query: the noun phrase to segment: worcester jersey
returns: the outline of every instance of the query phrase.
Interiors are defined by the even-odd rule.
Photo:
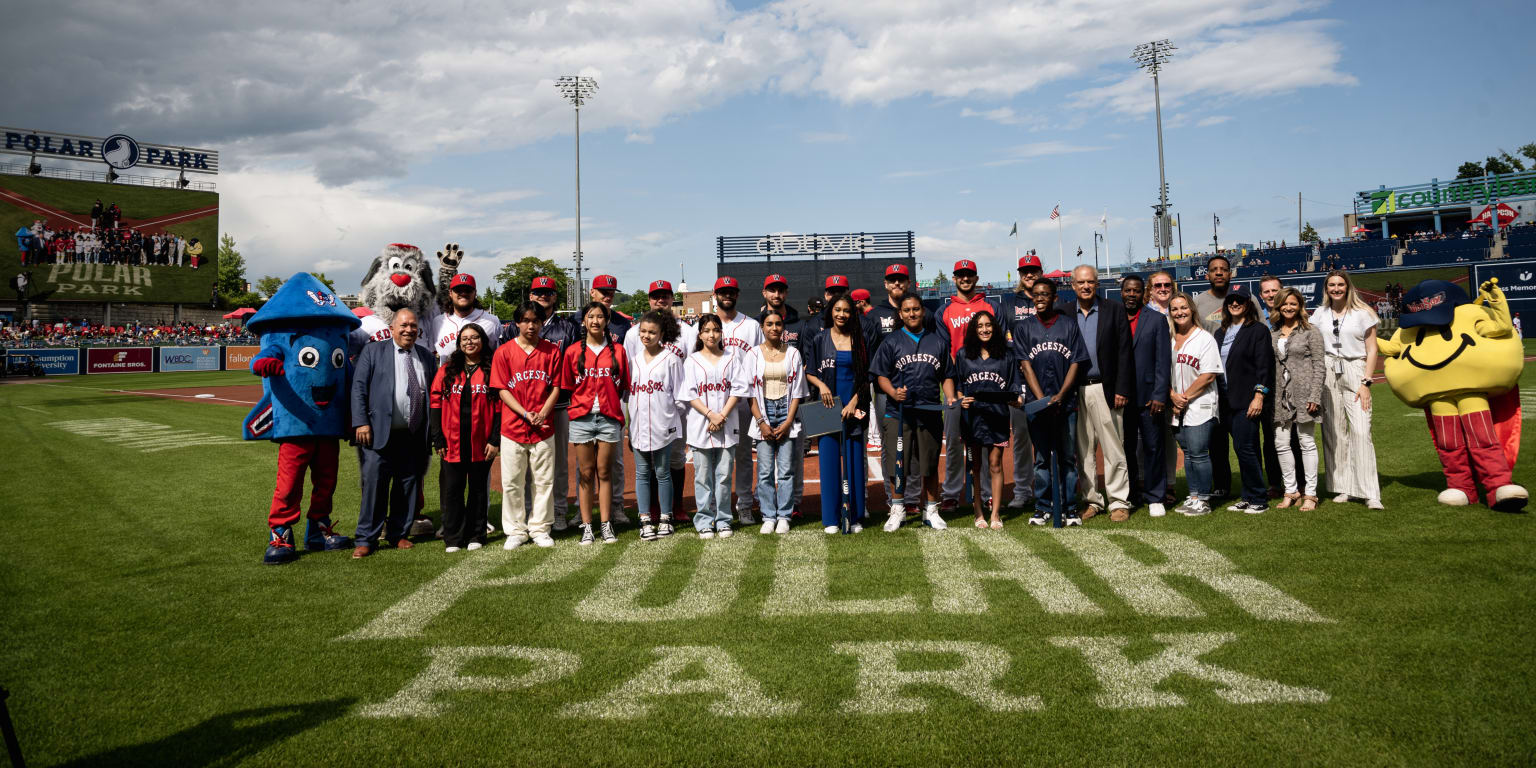
[[[746,355],[723,355],[717,363],[712,364],[701,351],[691,354],[685,363],[682,384],[677,397],[685,411],[688,445],[697,448],[727,448],[735,446],[739,437],[740,420],[733,412],[727,416],[719,430],[712,432],[708,430],[708,419],[688,404],[695,399],[702,400],[707,409],[718,413],[723,411],[728,400],[733,396],[740,399],[736,408],[746,406],[744,401],[751,393]]]
[[[891,306],[888,299],[872,307],[865,317],[869,324],[875,330],[877,341],[876,347],[894,332],[902,328],[903,324],[897,308]],[[922,327],[925,333],[932,333],[937,331],[937,324],[933,313],[928,311],[925,306]]]
[[[632,450],[650,451],[668,447],[682,434],[683,409],[689,406],[679,402],[684,366],[683,360],[665,350],[649,361],[645,361],[643,349],[638,357],[630,360],[631,379],[627,402],[630,414],[629,431]]]
[[[694,352],[697,341],[697,332],[693,326],[679,322],[679,336],[674,342],[662,342],[662,348],[671,353],[679,362],[683,362]],[[623,341],[623,346],[626,353],[632,360],[641,358],[644,353],[644,348],[639,338],[639,322],[636,322],[627,332]]]
[[[970,358],[963,350],[956,356],[949,378],[954,380],[958,395],[975,397],[982,393],[1006,392],[1017,395],[1023,391],[1022,379],[1017,356],[1011,352],[999,358]],[[964,422],[969,437],[981,445],[999,445],[1008,443],[1010,436],[1010,417],[1008,404],[978,400],[965,409]]]
[[[949,376],[952,360],[947,339],[943,334],[924,332],[916,341],[903,329],[890,334],[875,352],[870,367],[870,374],[890,379],[893,388],[907,387],[908,392],[907,406],[939,406],[942,381]],[[887,396],[885,416],[896,417],[901,403]]]
[[[466,317],[460,317],[455,312],[439,315],[430,332],[434,351],[441,364],[446,364],[456,349],[459,330],[465,325],[471,323],[478,325],[485,331],[487,342],[486,354],[492,354],[500,338],[502,323],[495,315],[483,309],[475,309]]]
[[[1042,322],[1039,316],[1031,316],[1015,324],[1012,332],[1014,357],[1029,363],[1046,398],[1053,396],[1059,391],[1072,364],[1087,364],[1090,358],[1077,326],[1070,316],[1056,312],[1050,325]],[[1070,406],[1075,400],[1075,391],[1067,393],[1062,402]],[[1036,399],[1026,384],[1024,388],[1027,401]]]
[[[723,333],[722,346],[730,354],[744,354],[749,352],[764,343],[764,335],[758,321],[739,311],[733,320],[728,321],[722,318],[722,329]]]

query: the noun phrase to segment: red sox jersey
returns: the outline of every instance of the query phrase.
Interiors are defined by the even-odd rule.
[[[733,321],[727,321],[722,318],[722,328],[723,334],[722,345],[728,354],[749,353],[763,343],[765,339],[759,322],[739,311]]]
[[[687,404],[696,399],[702,400],[707,409],[718,413],[723,411],[728,400],[733,396],[743,399],[751,394],[749,375],[745,367],[747,355],[726,354],[716,363],[709,362],[702,351],[693,353],[684,364],[684,373],[678,399],[685,410],[688,445],[697,448],[720,448],[733,447],[738,443],[740,419],[734,417],[734,411],[728,415],[721,429],[713,432],[709,431],[706,417]]]
[[[674,342],[663,342],[662,347],[673,355],[679,362],[683,362],[694,352],[697,341],[697,332],[695,328],[679,321],[679,336]],[[627,331],[623,343],[624,350],[631,360],[637,359],[644,354],[644,348],[638,337],[639,324],[638,322]]]
[[[423,329],[423,336],[429,336],[440,364],[445,364],[457,348],[457,339],[459,331],[465,324],[472,323],[479,325],[486,334],[486,353],[493,352],[501,333],[502,323],[496,316],[483,309],[475,309],[466,317],[459,317],[455,312],[438,315],[431,329]]]
[[[651,451],[667,447],[682,435],[683,411],[687,406],[679,401],[685,363],[666,349],[661,350],[652,360],[645,361],[643,348],[638,357],[630,359],[631,379],[627,402],[630,415],[629,429],[632,450]]]

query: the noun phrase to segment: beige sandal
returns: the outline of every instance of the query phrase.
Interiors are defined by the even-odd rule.
[[[1313,496],[1302,496],[1299,511],[1308,512],[1316,510],[1319,501],[1317,497]]]
[[[1277,509],[1282,509],[1289,508],[1297,504],[1302,497],[1298,492],[1293,494],[1285,494],[1283,498],[1276,506]]]

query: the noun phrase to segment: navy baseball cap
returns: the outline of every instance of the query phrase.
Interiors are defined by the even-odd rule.
[[[1403,298],[1403,313],[1400,318],[1399,327],[1406,328],[1425,326],[1448,326],[1452,324],[1456,307],[1470,302],[1466,292],[1454,283],[1441,280],[1426,280],[1407,291]]]

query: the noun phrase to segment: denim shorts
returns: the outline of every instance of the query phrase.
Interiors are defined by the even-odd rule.
[[[593,442],[616,443],[620,442],[622,434],[622,427],[619,421],[594,410],[579,418],[570,421],[569,436],[571,444],[584,444]]]

